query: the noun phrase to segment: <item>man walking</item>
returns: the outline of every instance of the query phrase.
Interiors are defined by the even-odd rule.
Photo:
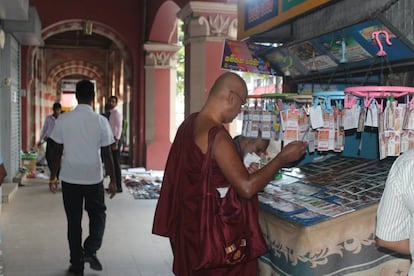
[[[73,111],[62,114],[57,122],[49,140],[51,145],[52,158],[49,185],[51,192],[55,193],[57,189],[57,180],[56,176],[58,167],[62,159],[60,178],[62,182],[62,189],[63,201],[68,223],[67,235],[70,249],[70,263],[69,272],[83,276],[84,262],[88,262],[93,270],[102,270],[102,266],[97,257],[96,253],[101,246],[106,222],[106,206],[104,200],[105,195],[103,183],[103,174],[101,152],[106,172],[110,177],[109,189],[110,199],[115,195],[116,191],[113,163],[110,146],[115,142],[107,119],[93,111],[92,106],[95,94],[93,83],[88,80],[82,80],[76,84],[76,97],[78,101],[78,105]],[[83,204],[88,214],[89,220],[89,235],[82,245],[82,222]]]
[[[48,139],[53,130],[56,121],[61,113],[61,108],[62,110],[61,104],[56,102],[55,104],[54,102],[52,109],[53,109],[53,113],[47,116],[44,123],[39,141],[37,145],[39,147],[44,143],[46,142],[46,151],[45,155],[47,163],[49,169],[50,171],[50,150],[48,146]]]
[[[109,99],[109,123],[111,127],[115,142],[112,146],[112,157],[114,162],[114,166],[116,181],[117,192],[119,193],[122,192],[122,179],[120,163],[120,152],[122,144],[122,126],[123,116],[116,108],[119,99],[115,96],[111,96]]]

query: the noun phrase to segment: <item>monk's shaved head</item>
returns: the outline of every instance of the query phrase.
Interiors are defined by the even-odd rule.
[[[201,111],[201,113],[206,115],[209,119],[221,124],[224,123],[230,123],[240,113],[242,105],[246,104],[248,93],[246,84],[242,77],[235,73],[227,72],[218,77],[211,88],[207,99]]]
[[[237,74],[235,73],[230,72],[226,72],[217,78],[211,89],[210,94],[215,94],[219,92],[220,91],[226,90],[230,90],[239,91],[239,93],[244,93],[238,96],[242,97],[245,92],[246,94],[247,92],[247,87],[244,80]]]

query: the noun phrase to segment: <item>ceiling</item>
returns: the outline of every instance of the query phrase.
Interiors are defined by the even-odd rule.
[[[44,47],[49,48],[88,48],[109,49],[112,47],[113,42],[109,39],[105,37],[98,34],[93,33],[90,35],[84,34],[83,30],[76,30],[70,31],[60,33],[52,36],[44,40]]]

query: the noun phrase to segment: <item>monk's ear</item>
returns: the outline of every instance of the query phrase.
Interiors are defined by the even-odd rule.
[[[233,93],[227,93],[227,96],[226,94],[225,98],[229,106],[233,106],[235,104],[234,100],[235,102],[235,97],[231,94]]]
[[[228,92],[227,95],[227,97],[229,104],[233,104],[235,99],[234,94],[233,96],[231,92]]]

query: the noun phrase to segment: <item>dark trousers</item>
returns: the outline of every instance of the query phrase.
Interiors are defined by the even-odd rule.
[[[114,166],[114,170],[116,181],[117,191],[120,192],[122,191],[122,179],[120,161],[120,151],[121,145],[120,143],[117,150],[112,150],[112,154]]]
[[[46,141],[46,149],[45,156],[47,163],[47,165],[49,169],[50,172],[51,170],[51,166],[52,148],[49,143],[50,138],[49,137]],[[56,177],[59,179],[60,168],[60,164],[57,171],[57,173]]]
[[[70,251],[70,264],[77,266],[83,266],[81,260],[82,254],[95,254],[97,250],[101,247],[105,227],[106,217],[106,208],[104,200],[105,196],[103,182],[91,185],[86,185],[72,184],[62,181],[62,189],[63,201],[68,223],[67,235]],[[84,205],[89,217],[89,235],[84,242],[83,247],[82,246],[82,225],[83,205]]]

